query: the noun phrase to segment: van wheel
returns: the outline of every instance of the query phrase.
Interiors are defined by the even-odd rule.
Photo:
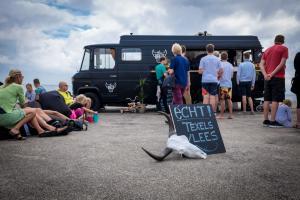
[[[97,111],[99,110],[101,106],[101,102],[98,96],[99,95],[94,94],[96,93],[89,92],[87,93],[83,94],[87,97],[91,98],[92,102],[91,107],[92,110]]]

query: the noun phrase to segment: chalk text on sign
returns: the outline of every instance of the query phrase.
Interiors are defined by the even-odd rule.
[[[195,106],[186,106],[180,107],[182,108],[176,107],[174,108],[174,112],[176,119],[180,119],[179,120],[192,118],[205,117],[205,111],[206,109],[211,118],[211,114],[210,107],[206,106],[203,106],[197,105]]]

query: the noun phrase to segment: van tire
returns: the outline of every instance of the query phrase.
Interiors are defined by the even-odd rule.
[[[101,102],[99,96],[92,92],[91,92],[84,93],[85,96],[91,98],[92,102],[91,109],[95,111],[98,111],[101,107]]]

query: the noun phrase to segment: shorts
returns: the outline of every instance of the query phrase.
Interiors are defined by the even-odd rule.
[[[285,99],[285,79],[283,78],[277,78],[275,77],[268,81],[264,81],[264,101],[268,101],[281,102]]]
[[[21,109],[14,109],[12,112],[8,113],[0,114],[0,126],[10,129],[12,128],[20,121],[25,117],[25,112]]]
[[[220,87],[219,94],[220,92],[220,100],[224,100],[231,99],[232,97],[232,89],[230,88],[224,87]]]
[[[176,84],[174,89],[173,90],[173,104],[183,104],[183,93],[184,95],[185,88],[180,85],[178,85]]]
[[[202,83],[202,96],[205,96],[209,94],[209,95],[213,95],[214,96],[218,94],[218,83],[211,82],[213,83]]]
[[[248,82],[241,82],[239,83],[239,87],[241,95],[242,96],[251,97],[251,88],[252,84],[251,81],[246,81]]]

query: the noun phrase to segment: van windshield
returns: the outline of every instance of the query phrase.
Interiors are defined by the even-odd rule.
[[[88,49],[86,49],[84,53],[84,55],[81,67],[81,69],[79,70],[84,71],[89,70],[90,58],[90,50]]]

